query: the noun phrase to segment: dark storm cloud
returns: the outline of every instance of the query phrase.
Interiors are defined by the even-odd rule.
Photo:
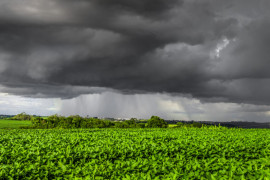
[[[109,90],[115,90],[125,93],[151,93],[162,92],[174,94],[187,94],[205,101],[241,102],[259,104],[269,104],[270,100],[269,91],[269,45],[269,29],[270,25],[268,8],[270,5],[267,0],[249,1],[174,0],[146,0],[142,1],[134,0],[80,0],[76,1],[66,0],[27,0],[23,2],[19,0],[2,0],[0,4],[0,83],[3,87],[1,91],[20,95],[42,97],[57,97],[68,98],[84,94]]]

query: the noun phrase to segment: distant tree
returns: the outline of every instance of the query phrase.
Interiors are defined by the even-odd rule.
[[[124,122],[116,122],[115,124],[115,128],[130,128],[129,124]]]
[[[137,119],[135,118],[131,118],[130,120],[126,120],[123,122],[121,123],[126,124],[126,126],[130,127],[128,128],[132,128],[136,127],[136,125]]]
[[[130,121],[138,122],[137,121],[139,120],[136,118],[131,118]]]
[[[203,127],[203,124],[198,122],[193,122],[192,127],[196,127],[199,128]]]
[[[19,114],[18,114],[11,119],[18,120],[31,120],[32,116],[27,114],[24,112]]]
[[[81,126],[81,122],[82,124],[83,118],[82,117],[78,115],[73,115],[75,116],[70,116],[71,119],[72,117],[72,123],[75,129],[76,128],[80,128]]]
[[[139,128],[145,128],[145,123],[136,123],[136,127]]]
[[[152,116],[147,122],[147,123],[146,127],[151,128],[166,128],[168,127],[168,123],[163,119],[157,116]]]
[[[175,127],[182,127],[186,125],[182,122],[177,122],[177,126]]]

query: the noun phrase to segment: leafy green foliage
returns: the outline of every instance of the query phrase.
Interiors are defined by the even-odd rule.
[[[55,129],[51,130],[0,130],[0,175],[1,179],[94,179],[227,179],[268,179],[270,175],[270,135],[269,130],[259,129],[225,129],[221,127],[212,127],[208,128],[187,128],[165,129],[69,129],[59,130]]]
[[[31,120],[32,116],[28,114],[27,115],[24,111],[23,113],[18,114],[10,119],[19,120]]]
[[[130,120],[120,121],[115,121],[105,120],[94,118],[84,118],[77,115],[76,116],[72,116],[66,117],[57,115],[53,115],[46,118],[38,117],[32,117],[31,121],[32,123],[32,128],[49,129],[57,128],[64,129],[73,128],[71,129],[78,128],[145,128],[146,124],[149,126],[147,127],[163,128],[168,127],[166,122],[162,119],[156,116],[152,116],[151,119],[145,122],[145,121],[140,121],[135,118],[131,118]]]
[[[168,124],[165,120],[160,118],[161,117],[156,116],[152,116],[147,122],[147,127],[150,128],[164,128],[168,127]]]

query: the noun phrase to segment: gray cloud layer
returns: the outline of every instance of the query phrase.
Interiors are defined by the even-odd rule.
[[[228,102],[259,104],[270,104],[270,92],[269,50],[270,28],[269,11],[270,3],[266,0],[213,1],[209,0],[146,0],[142,1],[134,0],[79,0],[75,1],[67,0],[1,0],[0,5],[0,77],[1,91],[24,96],[70,98],[83,94],[116,90],[123,93],[151,93],[164,92],[174,94],[188,94],[203,101]]]

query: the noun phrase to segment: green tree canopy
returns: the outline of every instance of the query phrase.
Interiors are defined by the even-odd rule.
[[[20,120],[31,120],[31,118],[32,116],[27,114],[25,112],[18,114],[11,119]]]
[[[147,127],[150,128],[166,128],[168,127],[168,123],[163,119],[157,116],[152,116],[147,122]]]

